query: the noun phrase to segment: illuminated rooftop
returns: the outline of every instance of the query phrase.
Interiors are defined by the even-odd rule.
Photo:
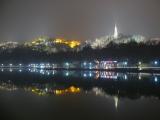
[[[74,48],[80,46],[81,45],[80,41],[76,40],[70,40],[62,39],[58,38],[54,39],[46,37],[40,37],[35,39],[31,42],[29,42],[25,44],[31,46],[44,45],[48,45],[48,43],[55,44],[55,43],[57,44],[61,44],[71,47],[69,48]]]
[[[56,43],[61,44],[65,44],[69,46],[70,48],[74,48],[79,46],[81,44],[80,41],[76,40],[69,40],[61,39],[57,38],[55,41]]]

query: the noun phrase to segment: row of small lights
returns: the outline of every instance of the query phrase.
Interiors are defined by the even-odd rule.
[[[56,65],[54,64],[50,65],[52,64],[39,64],[41,65],[35,64],[29,64],[28,67],[39,67],[40,65],[40,68],[50,67]],[[154,61],[154,64],[157,65],[160,63],[158,61]],[[126,61],[122,63],[125,65],[128,65],[128,62]],[[68,68],[70,64],[68,62],[64,64],[67,66]],[[142,62],[140,61],[137,63],[140,65],[142,65]],[[88,63],[91,68],[92,64],[92,63],[90,62]],[[83,65],[86,66],[87,64],[87,62],[84,62]],[[9,64],[10,67],[14,66],[12,65],[14,64]],[[4,66],[4,64],[1,64],[1,66]],[[22,64],[19,64],[19,66],[22,66]]]
[[[13,66],[13,64],[9,64],[9,66]],[[4,66],[4,64],[1,64],[1,66]],[[19,66],[22,66],[22,64],[19,64]]]
[[[154,64],[157,65],[160,63],[158,61],[154,61]],[[143,62],[139,61],[138,64],[141,65],[142,63]]]
[[[92,77],[93,75],[92,73],[89,73],[87,76],[87,73],[85,73],[83,74],[83,77]],[[158,77],[157,76],[154,76],[154,80],[155,82],[158,82]],[[41,74],[45,74],[45,72],[43,70],[40,70],[40,72]],[[128,76],[125,74],[124,78],[126,80],[128,79]],[[69,72],[67,72],[65,73],[66,76],[69,76]],[[107,77],[107,76],[105,78],[114,78],[117,79],[117,77]],[[51,72],[47,72],[47,75],[50,75],[51,74]],[[13,70],[12,69],[9,69],[10,72],[13,72]],[[53,73],[52,73],[54,76],[55,72],[53,71]],[[22,70],[20,69],[19,72],[22,72]],[[4,71],[3,69],[0,70],[3,72]],[[139,76],[139,79],[141,79],[141,76]],[[32,71],[32,72],[36,72],[36,71]],[[31,69],[28,70],[31,71]],[[37,72],[39,72],[37,71]],[[89,76],[88,76],[89,75]]]

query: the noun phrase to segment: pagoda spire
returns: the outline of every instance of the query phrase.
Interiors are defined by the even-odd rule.
[[[114,34],[114,38],[117,39],[118,37],[118,29],[116,24],[115,23]]]

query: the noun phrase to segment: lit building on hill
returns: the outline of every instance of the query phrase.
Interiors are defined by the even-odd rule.
[[[0,48],[5,49],[3,50],[8,49],[12,49],[17,47],[18,46],[18,42],[10,42],[12,41],[8,42],[0,43]]]
[[[146,38],[144,36],[140,35],[128,35],[128,36],[121,34],[119,34],[117,26],[115,24],[114,33],[115,34],[106,36],[98,38],[97,37],[94,41],[90,41],[90,46],[94,49],[100,48],[104,48],[108,45],[113,42],[114,43],[118,45],[121,44],[126,44],[130,42],[135,42],[139,44],[140,43],[146,43]]]
[[[60,44],[64,44],[70,47],[70,48],[74,48],[79,46],[81,43],[79,41],[75,40],[67,40],[61,39],[57,39],[56,38],[55,43]]]

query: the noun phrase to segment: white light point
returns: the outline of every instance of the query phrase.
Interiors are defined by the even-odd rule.
[[[118,30],[116,25],[115,24],[114,34],[114,38],[117,39],[118,37]]]

